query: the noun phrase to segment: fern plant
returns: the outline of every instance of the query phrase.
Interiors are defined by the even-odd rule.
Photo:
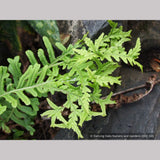
[[[108,21],[111,27],[111,29],[108,35],[101,34],[94,42],[86,35],[74,45],[70,44],[67,48],[57,41],[56,46],[63,52],[59,57],[55,57],[54,51],[50,42],[47,37],[42,37],[48,53],[48,57],[46,57],[43,50],[39,48],[38,52],[39,62],[35,57],[34,53],[30,50],[25,51],[30,63],[28,69],[22,74],[20,59],[17,55],[14,59],[8,59],[9,65],[8,67],[0,66],[0,126],[2,130],[8,133],[11,132],[9,127],[7,126],[7,122],[11,120],[22,126],[33,135],[35,130],[33,127],[35,117],[39,109],[39,98],[46,97],[48,103],[51,108],[40,115],[42,116],[46,116],[51,119],[51,127],[55,127],[73,129],[77,134],[79,138],[83,138],[80,129],[84,122],[92,119],[92,116],[106,116],[106,104],[114,104],[115,102],[111,100],[112,92],[105,99],[101,99],[101,87],[106,87],[110,88],[111,85],[116,84],[121,84],[120,76],[114,78],[112,74],[119,66],[118,62],[122,60],[125,64],[136,65],[142,70],[142,65],[136,61],[140,53],[140,40],[138,37],[135,47],[127,53],[122,43],[129,41],[131,31],[123,32],[123,26],[117,27],[117,23],[110,21]],[[58,106],[55,104],[47,97],[49,92],[53,95],[57,91],[65,94],[67,98],[66,102],[62,106]],[[94,101],[101,106],[101,112],[95,112],[91,110],[90,103]],[[61,114],[66,108],[71,111],[67,119]],[[69,71],[64,74],[60,74],[59,69],[61,67]]]

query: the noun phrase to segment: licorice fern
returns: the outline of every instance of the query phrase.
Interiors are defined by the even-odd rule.
[[[44,112],[40,116],[46,116],[51,119],[51,127],[56,127],[72,129],[76,132],[79,138],[83,138],[79,126],[82,126],[84,122],[92,119],[92,116],[106,116],[106,104],[114,104],[115,102],[110,100],[112,95],[112,92],[108,95],[106,99],[101,99],[101,87],[106,87],[110,88],[110,85],[117,84],[121,84],[120,76],[114,78],[112,74],[119,66],[118,62],[121,60],[126,64],[137,65],[142,71],[142,66],[135,60],[138,58],[140,49],[140,38],[137,39],[136,46],[127,53],[122,43],[129,41],[131,31],[125,32],[122,31],[122,25],[118,28],[116,22],[108,21],[112,28],[108,35],[101,34],[97,40],[93,41],[85,35],[82,40],[80,40],[74,45],[70,44],[67,48],[57,41],[56,46],[63,52],[60,56],[56,58],[52,46],[47,37],[42,37],[48,53],[48,59],[45,55],[43,50],[39,48],[38,52],[39,62],[35,57],[34,53],[30,50],[26,51],[26,54],[30,62],[30,64],[25,73],[22,73],[20,60],[18,56],[13,59],[8,58],[9,65],[8,67],[0,66],[0,127],[6,132],[10,132],[10,130],[7,126],[7,122],[11,120],[24,127],[33,135],[34,131],[33,125],[35,116],[37,115],[40,97],[47,97],[49,91],[53,95],[55,91],[61,92],[67,95],[67,99],[63,106],[57,106],[48,97],[47,101],[51,109]],[[95,112],[91,110],[90,103],[94,101],[101,106],[101,112]],[[61,114],[66,108],[70,110],[70,113],[67,119]],[[64,74],[59,74],[59,68],[61,67],[68,71]]]

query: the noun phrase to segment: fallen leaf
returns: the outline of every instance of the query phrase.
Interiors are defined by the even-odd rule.
[[[155,58],[154,58],[150,61],[150,65],[153,70],[157,72],[160,72],[160,60]]]
[[[68,42],[70,38],[70,34],[62,34],[64,33],[60,34],[60,38],[63,45],[64,45]]]

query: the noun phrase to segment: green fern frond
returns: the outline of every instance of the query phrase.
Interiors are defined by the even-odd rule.
[[[118,62],[121,60],[127,64],[136,65],[142,70],[142,65],[135,60],[139,57],[140,47],[140,39],[137,39],[136,46],[127,53],[123,47],[123,43],[130,40],[130,32],[123,32],[121,27],[117,28],[117,24],[111,21],[108,21],[112,28],[108,35],[101,34],[97,40],[93,41],[85,35],[81,41],[79,41],[74,45],[69,45],[67,48],[59,42],[55,44],[62,52],[62,54],[55,58],[55,54],[51,44],[47,37],[43,37],[44,44],[46,47],[48,53],[47,57],[44,53],[43,49],[38,49],[37,56],[31,51],[27,49],[26,54],[30,63],[26,71],[22,74],[20,58],[18,56],[12,59],[8,59],[9,65],[8,67],[0,66],[0,127],[5,131],[9,132],[6,123],[11,120],[22,126],[33,135],[35,130],[33,127],[35,117],[39,109],[39,97],[46,97],[49,105],[51,109],[44,112],[40,116],[46,116],[51,119],[51,127],[67,128],[75,131],[80,139],[83,137],[80,130],[84,122],[92,119],[92,116],[106,116],[106,104],[114,104],[115,102],[111,100],[112,93],[109,94],[106,99],[101,99],[101,87],[106,87],[110,88],[111,85],[117,84],[121,84],[120,77],[114,77],[112,74],[119,66]],[[47,98],[48,93],[54,94],[55,91],[64,93],[67,97],[67,99],[63,106],[58,106]],[[94,112],[90,105],[94,100],[101,108],[101,112]],[[66,119],[62,113],[66,107],[71,112]],[[62,75],[59,71],[60,66],[68,71]]]
[[[4,112],[6,111],[7,106],[2,106],[0,103],[0,115]]]

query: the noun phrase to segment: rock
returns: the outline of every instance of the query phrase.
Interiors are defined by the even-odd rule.
[[[84,25],[84,26],[89,33],[88,36],[92,39],[98,38],[96,37],[98,36],[103,32],[107,33],[108,32],[110,28],[108,22],[104,20],[93,20],[95,21],[88,20],[84,20],[82,21]]]
[[[81,20],[57,20],[57,24],[59,28],[60,34],[68,34],[72,35],[69,37],[71,37],[69,43],[70,43],[74,44],[77,40],[82,38],[85,33],[87,33],[87,32]]]
[[[160,43],[160,21],[126,21],[125,29],[128,30],[132,30],[131,37],[132,35],[132,39],[129,43],[128,41],[125,46],[127,50],[134,47],[137,39],[139,36],[141,43],[141,54],[139,58],[139,62],[144,66],[145,71],[152,71],[152,70],[149,65],[148,61],[150,61],[153,56],[154,56],[160,59],[160,47],[159,49]]]
[[[160,28],[159,30],[160,25],[160,21],[149,21],[143,20],[145,21],[126,21],[125,25],[125,29],[128,30],[132,30],[132,34],[131,32],[132,38],[132,42],[131,40],[128,44],[127,42],[127,48],[132,48],[135,44],[137,38],[140,37],[140,38],[142,45],[142,51],[145,51],[149,49],[154,47],[155,48],[159,47],[160,41]]]
[[[74,140],[78,139],[76,134],[73,130],[65,129],[60,129],[56,135],[55,135],[54,139],[57,140]]]
[[[77,40],[82,38],[85,33],[89,32],[88,36],[92,39],[94,39],[98,37],[102,32],[107,33],[109,32],[110,28],[109,24],[108,24],[107,20],[68,20],[57,20],[57,24],[59,28],[60,34],[70,34],[71,36],[70,43],[74,44]],[[118,21],[119,23],[120,25],[122,21]]]

